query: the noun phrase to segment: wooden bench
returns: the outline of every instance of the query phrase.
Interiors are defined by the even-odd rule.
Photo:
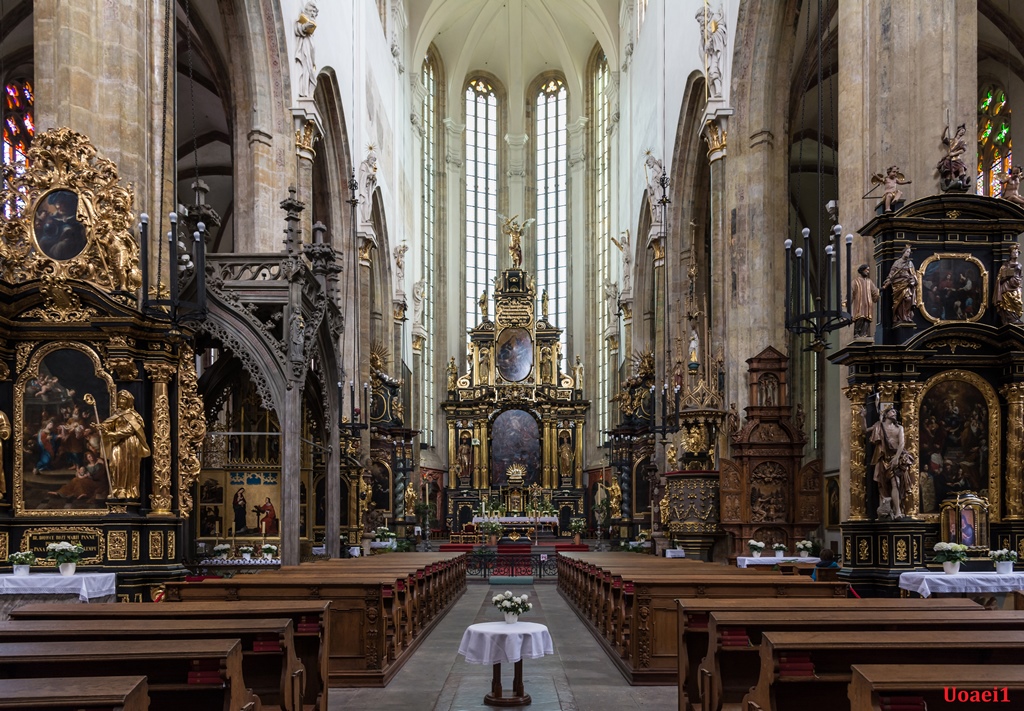
[[[958,710],[1012,708],[1020,708],[1024,703],[1024,666],[956,665],[930,665],[902,664],[895,666],[869,664],[852,666],[852,678],[848,693],[851,711],[881,711],[884,699],[888,706],[894,702],[909,706],[922,701],[920,708]],[[966,692],[966,700],[949,702],[947,689],[955,689],[957,694]]]
[[[13,643],[0,643],[0,679],[11,679],[47,676],[61,679],[102,677],[114,669],[124,675],[147,677],[150,711],[179,711],[184,708],[260,711],[260,700],[243,685],[241,643],[237,640],[166,640],[158,646],[149,641],[120,640],[116,641]]]
[[[207,602],[149,603],[97,603],[86,605],[75,603],[46,604],[40,603],[25,605],[11,612],[11,620],[118,620],[118,624],[135,620],[155,619],[160,620],[254,620],[270,618],[289,618],[292,622],[295,651],[306,672],[303,706],[318,711],[325,711],[328,707],[328,655],[330,627],[330,607],[326,601],[278,600],[250,601],[245,603],[214,601]]]
[[[245,685],[258,695],[264,705],[273,705],[289,711],[302,711],[302,694],[305,684],[306,671],[295,653],[292,620],[274,619],[199,620],[193,619],[139,620],[19,620],[0,622],[0,642],[45,642],[125,639],[147,639],[157,646],[170,639],[239,639],[242,644],[242,668]]]
[[[71,709],[102,709],[106,711],[146,711],[150,708],[146,677],[139,676],[113,676],[90,678],[48,678],[0,679],[0,708],[21,711],[28,709],[38,710],[67,711]]]
[[[716,611],[757,612],[803,610],[816,612],[822,616],[845,610],[865,611],[914,610],[926,610],[942,615],[949,615],[964,611],[984,611],[982,606],[968,599],[950,598],[913,599],[909,598],[829,599],[806,598],[794,599],[777,598],[760,600],[742,599],[677,599],[677,626],[679,631],[678,678],[679,711],[688,711],[701,696],[698,672],[701,663],[709,651],[708,632],[711,614]]]
[[[815,708],[843,711],[850,708],[848,689],[852,676],[851,666],[859,664],[880,664],[898,666],[910,660],[917,664],[942,665],[1016,665],[1024,652],[1024,636],[1017,631],[962,631],[952,636],[946,631],[902,631],[890,634],[874,632],[829,632],[765,632],[760,649],[761,667],[757,684],[743,699],[741,708],[747,711],[804,711],[812,700]]]
[[[730,612],[712,611],[708,630],[709,644],[708,653],[697,669],[702,711],[719,711],[724,708],[738,708],[744,695],[757,683],[760,670],[759,650],[763,634],[770,631],[876,631],[883,633],[901,631],[945,631],[950,634],[965,630],[1011,630],[1024,631],[1024,613],[1012,611],[964,610],[950,616],[946,610],[803,610]]]

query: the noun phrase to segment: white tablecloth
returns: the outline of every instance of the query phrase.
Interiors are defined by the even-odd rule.
[[[667,549],[665,552],[665,558],[685,558],[685,550],[677,549]]]
[[[743,556],[737,557],[737,567],[742,568],[755,565],[775,565],[784,562],[817,563],[821,559],[817,557],[784,556],[762,555],[761,557]]]
[[[32,573],[27,576],[16,576],[12,574],[0,574],[0,595],[66,595],[73,594],[78,596],[81,601],[87,602],[91,599],[114,595],[116,588],[116,573],[77,573],[71,576],[63,576],[57,573]]]
[[[899,588],[917,593],[926,598],[935,593],[984,593],[989,594],[1010,592],[1024,588],[1024,572],[1001,575],[993,571],[973,572],[962,572],[950,575],[941,572],[921,571],[908,571],[900,575]]]
[[[559,519],[553,516],[541,516],[535,519],[527,516],[513,517],[506,516],[495,519],[500,523],[512,525],[517,524],[531,524],[535,522],[542,524],[557,524]],[[484,518],[477,515],[473,518],[473,524],[478,524],[484,521],[491,520],[496,520],[491,518]]]
[[[539,623],[521,622],[510,624],[501,621],[475,624],[467,628],[464,634],[458,652],[465,657],[468,663],[485,665],[539,658],[547,654],[553,654],[553,643],[547,627]]]

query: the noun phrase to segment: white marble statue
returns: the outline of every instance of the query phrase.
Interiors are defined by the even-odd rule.
[[[709,97],[719,99],[722,95],[723,81],[721,69],[721,63],[724,56],[727,40],[727,28],[724,15],[721,8],[714,10],[704,7],[695,15],[701,30],[701,55],[705,66]]]
[[[413,288],[413,324],[423,324],[423,320],[427,281],[424,279],[414,283]]]
[[[647,179],[647,192],[651,213],[652,233],[655,225],[660,226],[662,219],[662,211],[660,202],[662,195],[661,179],[664,174],[663,162],[650,153],[647,153],[645,161],[645,172]]]
[[[621,241],[617,240],[613,237],[610,238],[614,245],[620,250],[622,257],[622,278],[623,288],[622,293],[626,295],[631,294],[631,268],[632,262],[631,243],[631,239],[629,230],[625,230],[621,235]]]
[[[400,290],[404,281],[404,257],[408,249],[408,245],[403,242],[396,246],[393,253],[395,268],[395,278]]]
[[[606,279],[604,283],[604,290],[609,320],[610,323],[615,324],[619,308],[619,293],[617,284],[610,280]]]
[[[295,33],[297,38],[295,54],[295,61],[299,66],[299,74],[297,92],[299,97],[312,97],[316,88],[317,74],[314,49],[312,36],[317,26],[315,21],[318,14],[318,9],[314,0],[305,3],[304,8],[295,25]]]
[[[371,144],[365,159],[360,163],[358,176],[360,211],[361,222],[368,225],[371,221],[372,207],[372,196],[377,184],[377,157],[373,146]]]

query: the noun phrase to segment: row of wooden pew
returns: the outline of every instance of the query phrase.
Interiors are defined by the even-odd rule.
[[[10,621],[0,624],[0,708],[26,708],[3,704],[3,698],[21,699],[12,679],[45,674],[63,678],[55,687],[55,704],[39,708],[90,708],[89,698],[99,699],[101,707],[112,708],[111,693],[123,693],[125,704],[136,704],[140,687],[151,709],[209,708],[251,711],[275,707],[287,711],[327,711],[329,686],[384,686],[422,639],[465,589],[465,562],[462,554],[397,554],[364,560],[326,561],[228,579],[212,579],[169,586],[166,603],[34,604],[13,610]],[[56,703],[64,686],[79,692],[72,706]],[[112,687],[92,683],[112,672],[122,676]]]
[[[817,582],[803,575],[784,575],[768,570],[743,570],[721,565],[624,553],[571,552],[558,554],[558,589],[594,634],[631,684],[676,684],[678,679],[678,642],[676,598],[813,598],[844,599],[849,586],[839,582]]]

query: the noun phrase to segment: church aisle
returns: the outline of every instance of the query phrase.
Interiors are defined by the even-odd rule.
[[[530,586],[516,586],[512,591],[517,594],[528,593],[535,608],[523,619],[548,625],[556,654],[524,662],[524,683],[534,702],[526,708],[532,711],[604,711],[608,709],[667,711],[677,707],[676,687],[630,687],[575,614],[564,602],[552,583]],[[491,597],[507,588],[470,584],[466,593],[423,643],[386,689],[331,689],[330,711],[467,711],[487,708],[482,699],[490,689],[491,667],[468,664],[456,653],[465,628],[473,623],[499,620],[500,616],[490,603]],[[503,665],[503,686],[511,688],[511,665]]]

